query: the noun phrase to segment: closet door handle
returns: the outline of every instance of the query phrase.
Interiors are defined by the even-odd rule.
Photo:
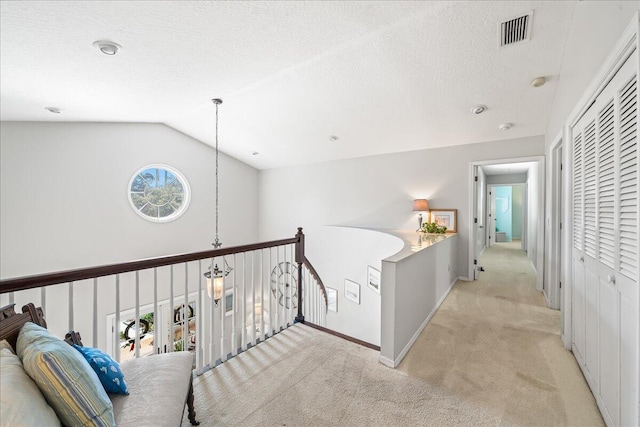
[[[615,285],[616,280],[614,275],[609,274],[608,276],[607,274],[607,283],[609,283],[613,285]]]
[[[581,256],[579,259],[580,262],[584,263],[584,256]]]

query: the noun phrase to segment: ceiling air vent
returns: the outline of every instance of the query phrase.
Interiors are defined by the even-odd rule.
[[[533,10],[523,15],[520,15],[504,22],[498,24],[498,46],[499,48],[530,40],[530,33]]]

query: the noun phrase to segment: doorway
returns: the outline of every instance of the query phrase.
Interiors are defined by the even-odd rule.
[[[489,192],[489,185],[522,185],[523,215],[521,238],[521,245],[524,249],[536,274],[536,289],[542,293],[544,282],[544,220],[543,216],[544,208],[544,157],[540,156],[475,162],[470,163],[470,201],[469,213],[473,224],[469,241],[469,250],[468,277],[474,281],[483,267],[478,262],[480,255],[484,249],[496,241],[495,230],[495,217],[490,217],[492,201]]]
[[[486,246],[489,247],[496,243],[514,243],[507,246],[526,251],[526,235],[527,231],[526,222],[527,205],[526,194],[526,182],[521,183],[488,184],[487,189],[490,202],[487,208],[487,216],[490,221],[486,235]]]

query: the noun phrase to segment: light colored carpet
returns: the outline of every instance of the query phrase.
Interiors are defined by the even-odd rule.
[[[458,282],[398,368],[413,378],[419,378],[431,385],[456,394],[470,404],[478,406],[498,418],[501,425],[537,426],[604,426],[603,422],[593,397],[572,354],[564,348],[560,339],[560,312],[547,308],[542,294],[535,290],[535,276],[529,260],[524,251],[519,250],[520,242],[496,243],[484,252],[479,261],[485,270],[475,282]]]
[[[547,309],[541,295],[535,291],[534,279],[529,262],[521,251],[495,245],[480,259],[486,270],[475,283],[459,281],[397,370],[389,369],[379,363],[377,352],[298,324],[195,379],[194,384],[197,419],[205,426],[422,426],[551,425],[599,426],[603,424],[593,398],[571,354],[562,347],[559,337],[559,312]],[[183,426],[189,425],[185,415]]]

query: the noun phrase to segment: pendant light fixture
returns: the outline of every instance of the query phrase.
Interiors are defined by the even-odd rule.
[[[204,275],[207,280],[207,294],[213,299],[216,307],[222,298],[224,291],[224,277],[228,275],[232,270],[223,256],[224,270],[220,270],[217,264],[212,264]],[[219,134],[218,130],[219,106],[223,102],[222,99],[216,98],[211,100],[215,105],[215,195],[215,239],[212,244],[215,249],[219,249],[222,245],[219,239]]]

